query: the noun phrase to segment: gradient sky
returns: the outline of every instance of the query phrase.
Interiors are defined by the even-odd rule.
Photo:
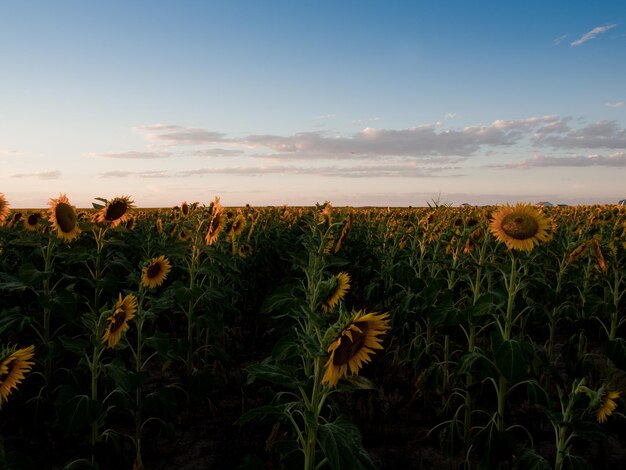
[[[49,199],[65,192],[73,204],[87,208],[96,197],[131,196],[139,207],[172,206],[185,200],[209,203],[217,194],[225,205],[312,205],[329,199],[334,205],[423,206],[432,201],[480,204],[547,201],[572,204],[613,203],[626,197],[626,1],[610,1],[341,1],[23,1],[0,0],[0,189],[12,207],[45,207]]]

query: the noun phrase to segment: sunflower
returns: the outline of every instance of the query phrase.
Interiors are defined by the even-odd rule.
[[[217,196],[213,205],[212,215],[209,223],[209,227],[205,239],[207,245],[213,245],[217,240],[222,229],[224,224],[223,207],[220,203]]]
[[[350,277],[346,272],[341,272],[335,276],[336,281],[336,285],[335,289],[322,306],[323,310],[326,312],[333,310],[340,300],[344,298],[346,294],[350,287]]]
[[[31,360],[34,355],[34,345],[24,348],[15,350],[14,348],[5,348],[2,352],[0,363],[0,407],[7,399],[10,394],[24,378],[26,373],[30,371],[33,364]]]
[[[243,214],[240,209],[239,209],[235,218],[231,225],[230,231],[231,237],[239,236],[243,231],[245,227],[246,220]]]
[[[531,251],[533,247],[541,242],[547,242],[550,238],[549,221],[540,209],[536,208],[531,205],[519,203],[514,206],[505,205],[498,209],[493,215],[490,224],[490,229],[497,240],[505,243],[509,249]]]
[[[0,225],[2,225],[8,216],[9,212],[9,204],[4,194],[0,192]]]
[[[348,232],[352,225],[353,214],[351,210],[343,223],[342,230],[340,235],[335,245],[334,249],[334,253],[337,253],[341,248],[346,237]]]
[[[190,208],[187,202],[185,200],[181,205],[181,211],[183,216],[187,216],[189,214],[190,210]]]
[[[49,219],[53,229],[57,231],[57,236],[63,240],[69,242],[78,237],[80,233],[80,229],[78,225],[78,220],[75,207],[71,205],[66,195],[62,194],[58,199],[50,199]]]
[[[25,230],[30,231],[36,231],[40,224],[39,224],[42,218],[42,214],[38,212],[34,212],[26,217],[23,224]]]
[[[597,419],[600,424],[604,423],[607,419],[613,412],[617,406],[616,400],[621,396],[621,392],[617,391],[602,391],[602,402],[600,407],[597,412]]]
[[[357,374],[362,366],[371,361],[371,356],[375,350],[383,348],[381,344],[382,340],[379,336],[385,334],[389,327],[388,313],[372,313],[366,314],[362,311],[357,311],[348,324],[341,331],[338,336],[328,347],[329,358],[325,365],[326,369],[322,382],[331,388],[335,386],[341,378],[346,377],[349,369],[352,374]]]
[[[137,299],[133,294],[129,294],[122,298],[122,294],[120,292],[119,298],[111,311],[111,313],[107,319],[108,323],[101,341],[103,343],[108,343],[108,347],[113,349],[121,339],[123,333],[127,331],[129,327],[128,322],[134,317],[138,307],[138,303]]]
[[[159,257],[151,259],[142,270],[141,285],[147,288],[152,288],[160,286],[164,281],[171,269],[170,261],[163,255]]]
[[[96,214],[96,221],[102,223],[109,223],[113,227],[119,226],[119,224],[128,220],[130,210],[133,206],[133,202],[129,196],[123,196],[121,197],[117,197],[107,202],[105,206]]]

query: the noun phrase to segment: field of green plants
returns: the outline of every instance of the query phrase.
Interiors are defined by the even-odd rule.
[[[209,205],[183,203],[174,209],[137,209],[130,197],[96,198],[93,209],[77,210],[64,194],[50,201],[49,209],[12,210],[6,196],[0,198],[0,469],[261,469],[456,468],[584,469],[621,468],[626,457],[622,390],[626,388],[626,208],[618,206],[582,206],[542,208],[522,204],[496,207],[337,208],[328,203],[307,207],[224,208],[216,197]]]

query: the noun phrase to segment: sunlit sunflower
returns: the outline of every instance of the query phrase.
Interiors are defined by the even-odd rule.
[[[5,221],[8,216],[9,212],[9,204],[4,194],[0,192],[0,225],[4,224]]]
[[[252,246],[248,243],[245,243],[238,248],[238,253],[239,257],[246,257],[252,254],[253,250]]]
[[[78,237],[80,233],[80,229],[78,225],[78,219],[75,207],[71,205],[66,195],[62,194],[58,199],[50,199],[49,219],[53,230],[56,230],[57,236],[68,243]]]
[[[549,221],[545,215],[539,209],[528,204],[519,203],[514,206],[505,205],[499,208],[493,215],[490,224],[490,229],[497,240],[505,243],[509,249],[531,251],[535,245],[550,240]]]
[[[622,392],[616,391],[603,391],[602,396],[602,401],[600,407],[597,412],[597,419],[600,424],[604,423],[617,407],[616,401],[620,396]]]
[[[187,202],[185,200],[181,205],[181,211],[183,216],[187,216],[189,214],[190,210],[190,208]]]
[[[163,283],[171,269],[170,261],[164,256],[159,256],[161,257],[151,259],[143,269],[142,271],[141,284],[143,287],[150,288],[158,287]]]
[[[245,227],[246,219],[240,209],[237,214],[237,215],[233,221],[230,230],[231,236],[239,236],[243,231]]]
[[[357,374],[363,365],[370,362],[375,350],[382,349],[382,340],[379,336],[384,335],[389,328],[389,313],[373,313],[365,314],[362,310],[355,313],[352,319],[341,331],[336,339],[328,347],[329,358],[325,365],[326,369],[322,382],[332,388],[337,384],[340,379],[348,375],[348,370],[352,374]]]
[[[132,207],[133,207],[133,202],[129,196],[124,196],[120,197],[117,197],[107,202],[105,206],[97,213],[96,221],[102,223],[109,223],[111,227],[115,227],[122,223],[127,221]]]
[[[34,355],[34,345],[22,349],[6,348],[1,352],[0,367],[0,407],[7,399],[10,394],[24,378],[26,373],[30,371],[33,364],[31,360]]]
[[[344,272],[341,272],[335,276],[336,282],[336,287],[332,293],[324,303],[322,307],[324,311],[331,311],[345,296],[350,287],[350,275]]]
[[[129,294],[122,298],[122,294],[120,292],[118,301],[115,304],[107,320],[108,324],[106,325],[104,334],[101,340],[102,343],[108,343],[109,348],[114,348],[120,340],[122,336],[122,334],[128,330],[129,326],[128,322],[134,317],[138,307],[138,303],[137,299],[133,294]]]
[[[321,206],[321,210],[319,213],[319,217],[320,223],[324,223],[330,226],[332,222],[332,206],[330,202],[326,201],[322,207]]]
[[[221,231],[222,231],[224,224],[223,208],[219,201],[217,196],[213,205],[212,214],[207,232],[205,237],[205,241],[207,245],[213,245],[217,240]]]
[[[38,212],[34,212],[26,217],[23,223],[24,229],[28,231],[36,231],[40,224],[42,217],[41,213]]]
[[[353,213],[351,209],[343,223],[342,230],[334,248],[334,253],[337,253],[341,248],[346,237],[348,232],[352,225]]]

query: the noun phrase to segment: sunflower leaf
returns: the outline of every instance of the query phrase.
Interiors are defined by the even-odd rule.
[[[362,446],[360,430],[346,417],[340,414],[333,422],[324,423],[320,425],[318,429],[320,446],[326,457],[332,470],[340,470],[358,468],[374,468],[373,464]]]
[[[528,366],[528,361],[523,349],[519,342],[515,340],[507,340],[502,342],[495,352],[495,361],[498,368],[503,375],[509,382],[513,383],[520,379],[524,374]]]
[[[268,361],[250,366],[246,369],[248,373],[248,384],[252,383],[257,379],[261,379],[266,380],[272,383],[283,385],[292,388],[296,388],[302,383],[297,378],[296,369],[292,367],[280,366],[268,363]]]
[[[83,339],[79,338],[72,338],[65,336],[60,336],[59,339],[62,344],[64,349],[80,357],[84,356],[85,352],[88,348],[89,342]]]
[[[606,348],[606,354],[611,361],[619,368],[626,371],[626,340],[621,338],[617,338],[608,342]]]

